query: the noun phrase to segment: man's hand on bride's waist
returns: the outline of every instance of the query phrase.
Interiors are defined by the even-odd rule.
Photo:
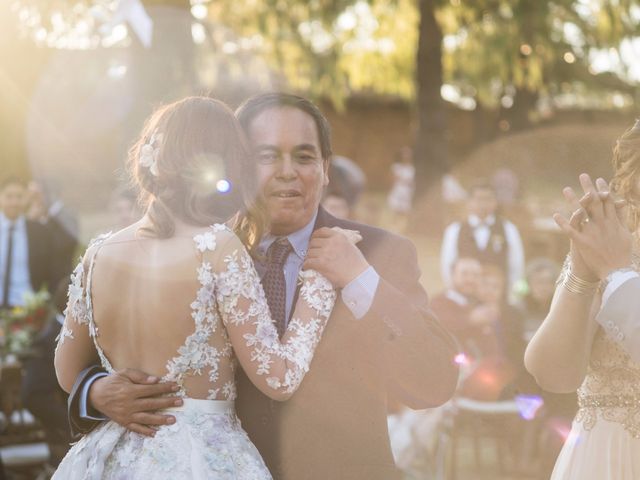
[[[175,417],[156,412],[160,410],[181,405],[182,401],[179,397],[173,396],[178,390],[178,386],[174,383],[159,383],[159,379],[138,370],[126,368],[110,375],[95,380],[89,389],[89,401],[91,406],[117,423],[130,430],[146,436],[154,436],[155,431],[154,427],[175,423]]]

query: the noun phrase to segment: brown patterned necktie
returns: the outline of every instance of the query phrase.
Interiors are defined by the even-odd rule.
[[[286,328],[286,320],[285,316],[286,308],[286,283],[284,273],[284,264],[289,254],[292,250],[292,246],[286,237],[278,239],[272,243],[267,252],[267,270],[262,278],[262,282],[271,315],[281,338]]]

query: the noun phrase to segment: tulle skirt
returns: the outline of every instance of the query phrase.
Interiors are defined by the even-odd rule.
[[[640,480],[640,439],[634,438],[620,423],[612,422],[599,418],[591,430],[585,430],[582,423],[574,421],[571,432],[558,458],[550,480]]]
[[[161,427],[153,439],[131,432],[111,421],[104,423],[83,438],[73,446],[61,463],[53,478],[57,480],[81,479],[85,480],[111,479],[116,480],[140,479],[203,480],[207,479],[268,480],[272,478],[257,450],[241,427],[231,401],[202,400],[186,398],[183,407],[168,409],[176,418],[176,424]]]

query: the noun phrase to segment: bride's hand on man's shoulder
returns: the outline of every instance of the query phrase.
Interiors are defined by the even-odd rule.
[[[362,241],[363,237],[358,230],[346,229],[336,226],[330,228],[332,230],[341,234],[345,236],[354,245]]]
[[[303,268],[316,270],[323,275],[337,288],[343,288],[367,269],[370,265],[356,244],[363,239],[359,232],[337,227],[330,228],[324,227],[314,231],[310,241]]]

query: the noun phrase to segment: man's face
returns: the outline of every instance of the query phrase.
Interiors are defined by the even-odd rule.
[[[322,158],[316,125],[312,117],[303,111],[290,107],[274,107],[260,113],[249,123],[248,136],[257,170],[259,194],[264,202],[269,216],[270,230],[274,235],[287,235],[302,228],[311,221],[320,203],[323,189],[328,183],[328,163]]]
[[[4,215],[10,220],[14,220],[24,213],[26,206],[26,190],[20,183],[10,183],[4,187],[0,193],[0,207]]]
[[[477,260],[470,258],[462,258],[457,261],[453,269],[451,278],[453,289],[467,297],[474,297],[476,296],[482,270],[481,265]]]
[[[490,215],[495,214],[498,204],[495,193],[491,189],[477,188],[473,192],[469,200],[469,213],[476,215],[482,219],[486,218]]]

